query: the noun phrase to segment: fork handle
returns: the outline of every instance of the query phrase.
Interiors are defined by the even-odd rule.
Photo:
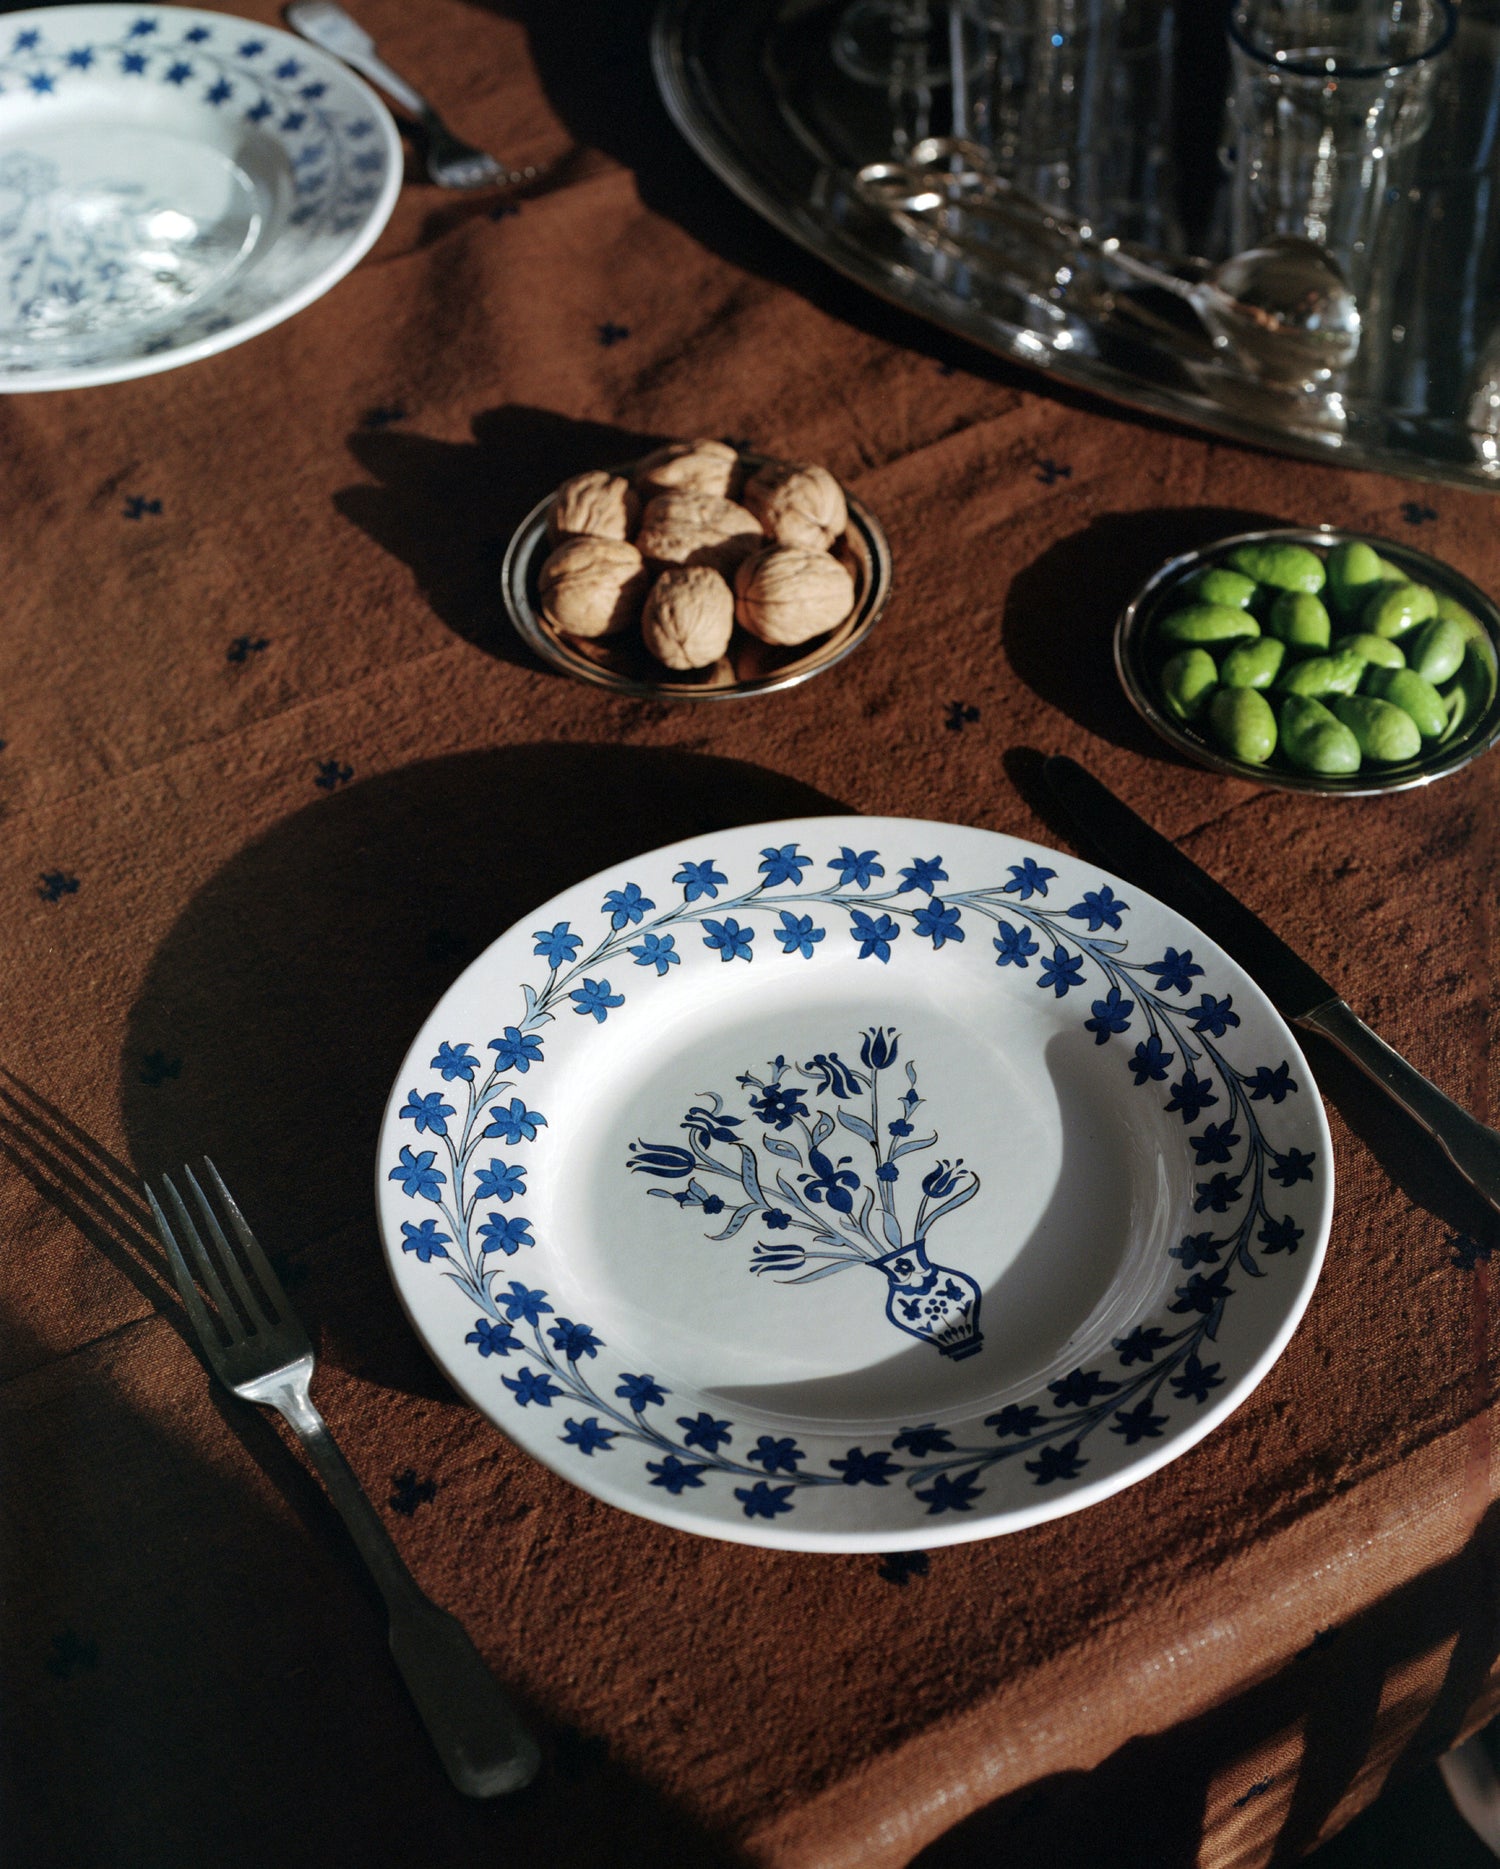
[[[380,1519],[305,1388],[288,1387],[265,1398],[277,1407],[298,1435],[387,1603],[391,1653],[450,1779],[460,1792],[477,1798],[497,1796],[523,1787],[532,1780],[541,1762],[538,1747],[459,1621],[427,1598],[415,1582]]]
[[[426,99],[410,84],[373,52],[354,55],[347,52],[342,55],[345,62],[368,78],[405,110],[424,121],[435,120],[435,114]]]
[[[418,117],[431,116],[431,109],[420,93],[382,60],[374,50],[374,40],[342,9],[323,0],[308,6],[293,5],[287,8],[287,19],[297,32],[368,78],[406,110]]]

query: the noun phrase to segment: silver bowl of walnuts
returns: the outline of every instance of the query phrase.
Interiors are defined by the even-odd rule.
[[[706,700],[740,697],[793,686],[844,658],[867,636],[889,595],[891,568],[889,545],[877,520],[821,466],[776,461],[709,439],[670,443],[641,459],[575,476],[538,503],[515,531],[501,570],[506,607],[520,636],[547,663],[594,685],[639,697]]]

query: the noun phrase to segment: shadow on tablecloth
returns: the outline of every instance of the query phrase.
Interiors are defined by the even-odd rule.
[[[537,503],[570,475],[639,457],[667,439],[517,404],[486,411],[473,419],[473,441],[451,442],[390,429],[356,431],[347,438],[348,449],[377,482],[340,490],[334,506],[379,546],[409,566],[426,600],[443,623],[462,639],[505,661],[529,668],[542,666],[517,637],[505,613],[499,587],[502,559],[516,526]]]
[[[1010,362],[876,296],[793,242],[738,198],[692,150],[671,122],[650,70],[650,34],[654,0],[629,0],[609,7],[573,0],[469,0],[484,10],[517,20],[525,27],[530,56],[549,104],[574,140],[575,152],[561,167],[563,177],[591,151],[600,151],[632,173],[641,200],[651,212],[679,227],[708,252],[759,278],[773,280],[837,320],[868,335],[1014,389],[1033,391],[1076,409],[1118,410],[1108,399]],[[460,202],[433,210],[423,240],[439,239],[476,209]],[[1160,433],[1186,433],[1190,426],[1136,411],[1131,420]],[[557,173],[541,178],[533,192],[544,192],[560,178]]]
[[[1012,578],[1006,598],[1001,630],[1006,654],[1015,674],[1042,699],[1091,732],[1132,752],[1198,770],[1161,739],[1133,710],[1113,665],[1113,638],[1117,617],[1141,586],[1166,560],[1234,534],[1289,523],[1261,512],[1227,507],[1157,508],[1102,514],[1049,547]]]
[[[109,1380],[70,1387],[37,1350],[40,1388],[8,1439],[15,1471],[48,1475],[13,1520],[5,1564],[28,1637],[26,1683],[7,1697],[26,1752],[7,1777],[30,1814],[16,1845],[36,1869],[93,1861],[91,1836],[153,1865],[426,1861],[435,1867],[542,1859],[583,1869],[726,1868],[740,1859],[619,1762],[606,1734],[572,1730],[550,1704],[535,1709],[550,1763],[536,1787],[490,1807],[451,1793],[388,1665],[374,1597],[324,1496],[265,1416],[190,1378],[169,1337],[147,1330],[122,1337]],[[460,968],[512,922],[579,877],[659,843],[761,819],[840,809],[822,793],[740,761],[628,747],[541,745],[454,756],[362,783],[302,811],[239,856],[199,892],[157,952],[132,1015],[121,1075],[129,1154],[146,1174],[210,1149],[280,1266],[321,1352],[321,1386],[367,1467],[461,1430],[450,1392],[407,1327],[380,1261],[370,1189],[376,1130],[390,1080],[417,1024]],[[0,1078],[0,1150],[190,1342],[129,1168],[28,1085]],[[493,1581],[493,1555],[466,1547],[437,1561],[425,1517],[411,1522],[430,1587],[478,1620],[503,1675],[511,1605]],[[462,1522],[524,1551],[535,1534],[487,1466],[487,1438],[452,1476]],[[234,1462],[225,1428],[250,1460]],[[153,1395],[149,1419],[130,1399]]]
[[[1421,1658],[1453,1642],[1428,1712],[1384,1776],[1397,1786],[1456,1742],[1485,1693],[1500,1649],[1500,1506],[1492,1506],[1459,1556],[1422,1573],[1349,1623],[1319,1631],[1310,1645],[1277,1675],[1188,1722],[1129,1741],[1094,1769],[1047,1777],[973,1815],[919,1854],[910,1869],[990,1869],[999,1863],[1063,1869],[1192,1869],[1204,1864],[1254,1862],[1285,1869],[1302,1860],[1378,1750],[1378,1724],[1386,1685]],[[1231,1784],[1221,1782],[1224,1759],[1265,1760],[1265,1773]],[[1398,1869],[1439,1869],[1432,1854],[1401,1863]]]
[[[323,1336],[323,1357],[366,1379],[431,1398],[451,1393],[410,1332],[380,1265],[374,1230],[372,1169],[383,1102],[418,1025],[461,969],[517,919],[592,872],[663,843],[752,821],[841,810],[826,794],[748,763],[665,749],[547,744],[452,756],[354,785],[302,810],[236,858],[196,896],[156,954],[132,1014],[122,1065],[122,1102],[132,1158],[147,1175],[208,1151],[268,1246],[286,1253],[296,1301]],[[172,1060],[171,1076],[147,1067],[153,1057]]]

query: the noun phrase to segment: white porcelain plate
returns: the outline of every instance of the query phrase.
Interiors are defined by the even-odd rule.
[[[402,154],[393,119],[371,90],[338,62],[289,34],[227,15],[171,6],[72,5],[10,13],[0,23],[0,391],[82,387],[159,372],[228,348],[287,318],[326,292],[368,250],[389,217],[401,182]]]
[[[382,1123],[377,1178],[383,1240],[400,1297],[440,1367],[510,1437],[559,1473],[614,1505],[690,1531],[787,1549],[878,1550],[933,1546],[1025,1527],[1102,1499],[1182,1453],[1249,1394],[1282,1349],[1307,1303],[1325,1251],[1332,1197],[1329,1136],[1318,1095],[1289,1029],[1242,970],[1181,917],[1139,891],[1073,858],[990,832],[919,821],[829,817],[740,828],[652,853],[568,890],[497,940],[449,989],[408,1054]]]

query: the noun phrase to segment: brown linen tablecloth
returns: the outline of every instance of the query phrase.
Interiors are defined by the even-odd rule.
[[[676,142],[649,88],[640,11],[554,0],[523,21],[479,5],[369,0],[361,16],[465,133],[548,176],[517,204],[407,187],[388,232],[357,272],[293,321],[217,358],[131,385],[11,399],[0,410],[6,609],[0,632],[0,1095],[8,1860],[21,1866],[774,1864],[775,1869],[1287,1863],[1487,1710],[1496,1655],[1495,1316],[1490,1242],[1436,1161],[1322,1049],[1311,1053],[1333,1121],[1339,1196],[1326,1274],[1290,1349],[1251,1400],[1192,1453],[1106,1504],[1021,1535],[898,1559],[771,1554],[683,1536],[609,1510],[550,1475],[454,1399],[403,1321],[375,1240],[370,1180],[377,1120],[398,1060],[426,1009],[471,955],[559,887],[645,847],[732,823],[827,808],[951,819],[1064,843],[1035,779],[1040,753],[1081,758],[1305,951],[1387,1038],[1474,1112],[1492,1116],[1496,758],[1420,792],[1334,804],[1267,791],[1181,765],[1136,722],[1114,682],[1107,640],[1120,597],[1167,551],[1246,523],[1332,521],[1418,542],[1500,589],[1499,509],[1487,499],[1233,449],[1048,387],[880,307],[760,226]],[[511,525],[563,473],[696,432],[828,462],[885,521],[896,553],[896,596],[869,642],[839,670],[780,697],[707,707],[625,703],[534,666],[500,615],[497,564]],[[278,1426],[205,1379],[134,1179],[208,1148],[236,1188],[322,1344],[318,1399],[423,1586],[457,1614],[547,1735],[547,1772],[521,1797],[477,1807],[450,1793],[383,1652],[382,1618],[330,1507]]]

